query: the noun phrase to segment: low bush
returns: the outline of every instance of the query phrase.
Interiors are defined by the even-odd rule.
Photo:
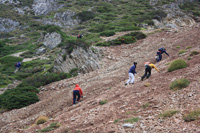
[[[77,17],[82,21],[87,21],[94,18],[95,16],[94,12],[88,11],[84,11],[79,13],[75,16],[79,16]]]
[[[180,50],[178,54],[180,55],[181,54],[185,53],[187,51],[185,50]]]
[[[189,55],[191,56],[198,55],[200,52],[196,51],[191,51],[193,52]]]
[[[101,105],[103,105],[107,103],[109,101],[107,100],[103,100],[98,103]]]
[[[54,130],[55,130],[55,129],[60,127],[60,124],[55,122],[56,123],[52,123],[49,127],[47,127],[41,130],[38,131],[40,132],[48,132]]]
[[[199,118],[200,114],[200,110],[199,109],[197,110],[191,111],[187,114],[184,115],[183,118],[185,122],[188,122],[193,121]]]
[[[146,103],[141,106],[144,110],[145,109],[147,108],[151,105],[149,103]]]
[[[171,117],[175,114],[179,112],[180,111],[174,110],[167,110],[169,111],[164,111],[161,115],[160,113],[160,117],[164,118]]]
[[[147,37],[144,33],[140,32],[131,32],[131,33],[124,35],[127,36],[132,36],[136,38],[138,40],[143,39]]]
[[[42,124],[48,121],[48,117],[44,116],[40,116],[35,122],[37,125]]]
[[[170,64],[170,65],[168,69],[168,72],[171,72],[178,69],[186,68],[187,66],[187,62],[183,59],[178,59],[174,61]]]
[[[175,90],[179,90],[187,87],[190,83],[191,82],[186,79],[182,78],[180,79],[178,79],[172,82],[170,86],[170,89]]]
[[[125,122],[129,123],[133,123],[138,122],[139,118],[137,117],[138,118],[133,118],[125,120]]]
[[[31,86],[33,86],[37,88],[41,86],[43,86],[53,82],[61,80],[66,78],[70,78],[71,77],[69,73],[48,73],[44,75],[42,74],[38,74],[34,75],[31,77],[29,77],[23,80],[22,83],[21,83],[17,86],[22,86],[22,87],[27,85],[27,84]]]
[[[31,92],[21,92],[20,90],[14,89],[10,89],[12,90],[7,90],[1,95],[0,96],[0,105],[2,108],[9,109],[16,109],[24,107],[39,101],[39,99],[37,95],[35,94],[37,93]]]
[[[107,37],[115,35],[115,32],[113,31],[105,31],[103,32],[102,32],[98,35],[102,36],[106,36]]]

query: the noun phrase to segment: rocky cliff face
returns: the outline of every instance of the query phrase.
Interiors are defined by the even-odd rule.
[[[195,24],[195,23],[194,19],[180,10],[179,5],[180,5],[186,2],[192,2],[195,0],[177,0],[174,2],[172,2],[168,4],[162,6],[158,6],[154,8],[157,9],[159,9],[165,11],[167,13],[167,17],[161,21],[153,20],[156,27],[157,26],[159,28],[171,28],[176,29],[176,28],[189,25],[190,26],[194,24]],[[150,4],[153,6],[157,5],[160,0],[150,0]]]
[[[61,43],[62,39],[61,40],[61,35],[55,32],[51,33],[47,33],[44,38],[44,42],[43,42],[45,46],[49,48],[50,49],[52,49],[56,47]]]
[[[46,18],[42,19],[44,25],[45,24],[55,25],[57,26],[66,28],[70,28],[78,24],[80,21],[78,18],[74,18],[76,19],[72,18],[76,15],[76,13],[69,10],[70,11],[60,12],[59,12],[55,14],[53,19],[51,18],[46,19],[48,18]]]
[[[78,47],[74,49],[70,55],[66,54],[67,52],[64,48],[61,53],[55,61],[54,70],[56,72],[65,72],[67,73],[74,68],[79,68],[79,69],[81,73],[85,73],[90,72],[99,68],[99,64],[98,61],[100,60],[101,56],[101,50],[95,47],[95,51],[91,50],[91,48],[89,48],[86,50],[81,47]]]
[[[6,32],[4,33],[10,32],[14,30],[15,30],[15,29],[20,27],[20,23],[10,19],[5,18],[1,18],[0,16],[0,32]]]
[[[19,4],[20,2],[16,0],[0,0],[0,3],[6,3],[15,4]]]
[[[45,15],[52,11],[55,11],[62,7],[62,5],[57,4],[57,0],[34,0],[32,7],[34,12],[35,12],[35,15]]]

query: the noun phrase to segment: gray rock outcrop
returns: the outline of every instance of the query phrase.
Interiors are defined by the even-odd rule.
[[[79,24],[80,20],[77,18],[73,18],[76,14],[76,13],[69,10],[70,11],[60,12],[59,12],[55,14],[53,19],[51,18],[45,18],[41,21],[43,21],[43,24],[47,24],[59,26],[59,27],[70,28],[78,24]]]
[[[154,25],[158,28],[170,28],[175,29],[179,27],[186,26],[190,26],[194,24],[195,24],[195,20],[191,17],[180,10],[179,5],[183,4],[185,2],[192,2],[195,0],[177,0],[174,2],[170,2],[170,4],[168,4],[158,7],[155,8],[158,9],[165,11],[167,13],[167,17],[165,18],[161,21],[153,20],[154,21]],[[151,0],[150,3],[150,4],[154,6],[155,5],[160,1],[158,0]]]
[[[62,7],[62,5],[57,4],[57,0],[34,0],[32,7],[34,12],[35,12],[35,15],[45,15],[52,11],[55,11]]]
[[[15,30],[15,29],[20,27],[20,23],[10,19],[5,18],[1,18],[0,16],[0,32],[4,32],[5,33],[10,32],[14,30]]]
[[[0,0],[0,3],[4,3],[2,4],[6,3],[15,4],[19,4],[20,2],[16,0]]]
[[[43,44],[50,49],[52,49],[56,47],[61,43],[62,39],[61,40],[61,35],[55,32],[51,33],[47,33],[44,38]]]
[[[74,49],[70,55],[68,55],[66,50],[64,48],[61,53],[57,58],[54,63],[54,71],[57,72],[63,72],[68,73],[74,68],[79,68],[81,74],[82,73],[87,73],[95,70],[99,68],[99,64],[98,61],[100,60],[101,56],[101,50],[99,50],[96,48],[95,47],[96,51],[95,52],[90,49],[92,48],[89,48],[86,50],[81,47],[78,47]],[[64,56],[65,54],[65,58]]]

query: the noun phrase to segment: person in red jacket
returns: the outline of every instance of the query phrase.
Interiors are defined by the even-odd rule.
[[[74,89],[73,92],[73,104],[77,103],[76,102],[76,97],[78,96],[77,102],[78,101],[79,102],[81,97],[83,97],[83,93],[81,88],[80,88],[78,84],[76,84]]]

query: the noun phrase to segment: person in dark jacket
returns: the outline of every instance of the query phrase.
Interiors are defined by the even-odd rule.
[[[76,102],[79,102],[81,97],[83,97],[83,93],[81,88],[80,88],[78,84],[76,84],[74,89],[73,92],[73,104],[76,104]],[[78,98],[76,101],[77,96]]]
[[[168,55],[169,57],[169,54],[167,53],[165,48],[159,48],[157,52],[157,56],[159,57],[156,57],[156,61],[158,62],[162,60],[162,54],[164,53]]]
[[[80,40],[83,36],[84,35],[80,34],[76,36],[78,37],[76,38],[80,38]]]
[[[129,80],[124,84],[126,85],[130,83],[133,84],[134,82],[135,77],[134,76],[136,73],[135,69],[136,69],[137,62],[132,63],[134,64],[129,70]]]

